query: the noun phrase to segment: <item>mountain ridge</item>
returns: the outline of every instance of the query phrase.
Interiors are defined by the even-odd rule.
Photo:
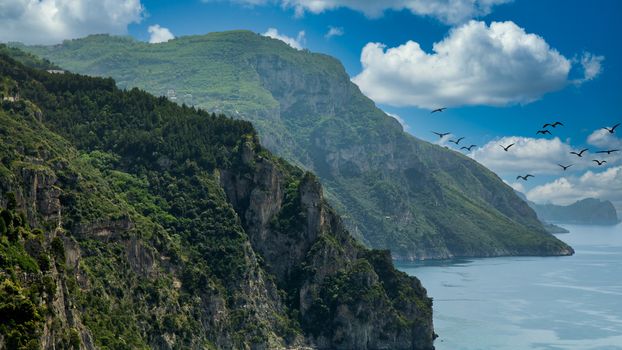
[[[584,198],[568,205],[538,204],[532,202],[528,202],[542,220],[553,223],[570,224],[595,225],[617,225],[620,221],[615,208],[612,202],[607,200],[602,200],[594,198]]]
[[[40,348],[177,348],[206,349],[273,348],[366,349],[433,349],[432,302],[418,280],[394,269],[388,252],[367,250],[349,235],[334,211],[326,202],[316,177],[276,157],[261,146],[252,124],[178,105],[136,89],[122,92],[111,78],[93,78],[70,73],[56,74],[25,67],[0,53],[0,87],[4,98],[0,110],[0,207],[11,210],[1,218],[10,235],[0,232],[0,294],[17,294],[3,305],[0,342]],[[4,310],[27,310],[17,318]],[[15,304],[26,294],[31,304]],[[288,242],[286,248],[269,242]],[[28,249],[38,241],[42,249]],[[7,256],[23,261],[15,265]],[[27,225],[41,230],[29,233]]]
[[[139,87],[151,92],[217,112],[223,111],[235,117],[251,121],[258,129],[262,144],[279,155],[316,173],[325,187],[327,197],[339,212],[346,215],[348,226],[355,235],[372,247],[391,249],[394,258],[410,260],[476,256],[522,255],[568,255],[572,249],[546,232],[531,209],[522,201],[494,174],[464,155],[417,139],[405,133],[397,121],[380,110],[352,82],[339,61],[327,55],[295,50],[282,42],[245,31],[236,31],[178,38],[168,42],[154,45],[104,35],[68,41],[53,47],[23,47],[29,51],[46,58],[64,68],[87,74],[114,76],[122,87]]]

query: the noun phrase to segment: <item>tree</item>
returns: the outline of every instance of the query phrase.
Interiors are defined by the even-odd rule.
[[[7,227],[5,222],[3,218],[1,216],[0,218],[0,236],[5,235],[7,232]]]
[[[10,210],[15,210],[16,206],[17,208],[17,203],[15,195],[13,192],[8,192],[7,194],[6,192],[7,204],[7,209]]]

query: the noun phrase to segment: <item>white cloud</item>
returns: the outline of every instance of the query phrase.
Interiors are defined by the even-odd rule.
[[[340,36],[344,35],[344,31],[342,27],[337,27],[329,26],[329,30],[328,31],[325,35],[325,38],[329,39],[330,38],[336,36]]]
[[[592,171],[588,171],[579,177],[563,177],[546,184],[538,186],[532,189],[526,194],[528,199],[538,203],[550,203],[562,205],[567,205],[584,198],[590,197],[612,201],[617,208],[622,208],[622,166],[617,166],[598,172]]]
[[[148,31],[150,35],[149,43],[159,43],[166,42],[175,38],[175,37],[169,29],[161,26],[157,24],[148,27]]]
[[[514,190],[519,192],[521,193],[525,193],[525,188],[523,183],[519,182],[514,182],[510,183],[504,180],[504,182],[514,189]]]
[[[407,124],[403,118],[396,114],[386,112],[384,113],[392,117],[397,120],[405,131],[406,131],[410,130],[410,126]]]
[[[58,43],[65,39],[76,38],[98,33],[122,34],[126,33],[128,24],[140,22],[143,16],[144,8],[139,0],[1,0],[0,5],[0,41],[18,41],[30,44],[43,44]]]
[[[439,138],[435,141],[431,142],[440,146],[446,146],[448,147],[452,145],[448,142],[455,136],[451,133],[449,134]]]
[[[606,57],[594,55],[588,52],[585,52],[580,59],[580,63],[583,69],[584,77],[575,81],[575,83],[580,84],[584,82],[592,80],[601,74],[602,70],[602,63]]]
[[[265,36],[280,40],[284,42],[295,49],[302,50],[305,39],[305,31],[301,31],[298,33],[296,38],[290,37],[283,34],[280,34],[276,28],[269,28],[266,32],[261,35]]]
[[[602,157],[586,152],[581,159],[575,155],[570,154],[571,151],[580,151],[556,137],[551,139],[544,139],[510,136],[491,141],[470,153],[471,157],[498,174],[512,177],[523,173],[544,174],[563,174],[563,170],[558,164],[566,165],[573,164],[567,171],[571,173],[596,166],[592,159],[602,159]],[[608,165],[617,163],[622,159],[617,155],[607,156]],[[500,145],[507,146],[511,143],[515,143],[506,153]]]
[[[493,22],[488,26],[483,22],[472,21],[452,29],[446,38],[434,44],[432,53],[424,52],[417,42],[409,41],[397,47],[389,48],[380,43],[368,43],[361,52],[362,72],[352,79],[363,92],[377,102],[398,106],[417,106],[427,108],[443,106],[478,105],[503,105],[533,102],[549,92],[560,90],[572,82],[569,78],[572,62],[550,46],[542,37],[529,33],[512,22]],[[589,55],[583,80],[594,77],[595,65],[601,60]]]
[[[591,133],[586,141],[591,145],[593,145],[605,149],[622,149],[622,140],[614,135],[610,134],[609,132],[604,129],[598,129]]]
[[[252,6],[278,3],[285,8],[293,8],[297,16],[301,16],[308,12],[316,14],[339,8],[347,8],[364,13],[367,17],[378,17],[388,10],[400,11],[405,10],[417,15],[434,17],[445,23],[451,24],[462,23],[472,18],[485,15],[491,12],[492,8],[497,5],[510,2],[513,0],[229,0],[233,2]],[[216,0],[202,0],[206,2],[211,2]]]

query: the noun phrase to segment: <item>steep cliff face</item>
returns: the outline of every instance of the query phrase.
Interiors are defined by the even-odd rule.
[[[156,94],[163,95],[175,90],[175,101],[188,103],[214,111],[224,111],[233,116],[253,122],[264,145],[277,154],[317,174],[325,188],[328,200],[344,217],[345,224],[363,242],[373,247],[391,249],[394,258],[411,260],[460,256],[535,255],[563,255],[572,253],[572,249],[546,232],[531,209],[512,192],[497,176],[467,157],[417,139],[404,132],[398,122],[377,108],[350,80],[342,65],[332,57],[294,49],[281,42],[243,30],[179,38],[154,47],[131,39],[101,36],[69,41],[55,47],[30,47],[26,49],[48,58],[63,67],[83,73],[116,77],[122,87],[139,87]]]
[[[303,330],[310,335],[313,344],[323,349],[390,349],[431,348],[433,330],[431,322],[431,303],[419,281],[394,270],[389,252],[376,252],[365,249],[348,234],[339,218],[324,200],[321,186],[317,178],[309,173],[292,177],[292,169],[264,158],[251,156],[253,152],[247,144],[245,165],[254,167],[253,177],[241,177],[228,171],[221,172],[221,182],[232,204],[240,216],[254,248],[263,258],[267,270],[276,276],[277,285],[288,294],[287,305],[298,312]]]
[[[46,348],[123,348],[264,349],[312,347],[322,349],[432,349],[433,334],[431,301],[418,280],[395,270],[387,252],[370,251],[353,240],[325,200],[318,180],[262,149],[251,124],[184,108],[136,90],[127,92],[116,89],[113,81],[67,74],[54,75],[22,66],[0,55],[0,75],[19,85],[21,101],[5,101],[0,112],[0,206],[14,196],[17,209],[31,226],[41,227],[44,249],[62,251],[62,258],[54,258],[55,266],[39,274],[50,278],[56,292],[51,300],[44,294],[33,294],[33,300],[53,311],[33,325],[35,346]],[[38,288],[39,283],[8,277],[10,265],[3,265],[2,279]]]

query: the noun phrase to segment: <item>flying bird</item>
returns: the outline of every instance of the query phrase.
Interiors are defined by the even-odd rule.
[[[501,147],[507,152],[509,149],[510,148],[515,144],[513,143],[507,146],[499,145]]]
[[[570,167],[574,165],[572,164],[566,166],[559,164],[557,165],[560,166],[563,170],[564,171],[565,171]]]
[[[603,129],[607,130],[610,134],[613,134],[614,133],[616,128],[621,125],[620,124],[619,122],[618,124],[617,124],[610,128],[604,127]]]
[[[615,150],[598,151],[595,153],[607,153],[608,155],[614,152],[618,152],[620,150],[616,149],[613,149]]]
[[[564,126],[564,124],[558,121],[555,122],[551,124],[549,123],[544,124],[542,128],[543,129],[548,128],[546,127],[550,126],[554,128],[557,126]]]
[[[524,175],[526,176],[520,176],[520,175],[516,177],[517,181],[519,179],[525,180],[523,181],[527,181],[529,177],[534,177],[536,176],[529,174]]]
[[[582,157],[584,152],[588,151],[588,149],[584,149],[579,152],[578,153],[573,151],[569,153],[572,154],[579,156],[577,157]]]
[[[435,109],[431,111],[431,114],[438,112],[442,112],[447,109],[447,107],[443,107],[441,108]]]
[[[444,133],[440,133],[432,131],[432,133],[433,133],[439,136],[439,138],[442,138],[450,134],[450,132]]]
[[[600,166],[605,163],[607,163],[607,161],[605,160],[600,161],[598,160],[592,160],[595,162]]]
[[[550,131],[548,130],[540,130],[535,133],[537,134],[544,134],[542,135],[547,134],[552,135]]]
[[[460,142],[460,141],[464,139],[466,137],[461,137],[456,140],[449,140],[449,142],[455,143],[457,146]]]
[[[465,149],[466,150],[471,151],[472,148],[477,146],[473,144],[468,147],[464,147],[466,146],[461,147],[461,149]]]

